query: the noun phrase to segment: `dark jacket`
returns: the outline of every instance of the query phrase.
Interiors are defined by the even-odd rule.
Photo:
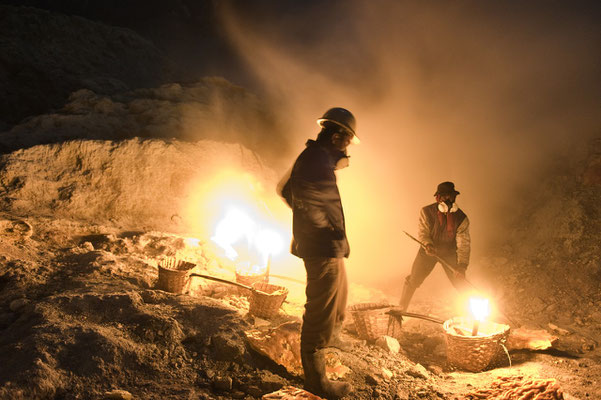
[[[458,264],[468,265],[470,256],[471,242],[469,231],[469,220],[466,215],[461,209],[457,208],[448,213],[443,213],[438,210],[438,203],[434,203],[421,208],[418,231],[418,237],[423,244],[433,244],[440,254],[447,254],[456,253]]]
[[[318,257],[335,258],[348,257],[350,250],[346,235],[344,216],[339,192],[334,171],[337,162],[343,155],[342,151],[338,154],[315,141],[309,140],[306,145],[306,149],[299,155],[292,169],[290,178],[284,186],[282,194],[293,210],[293,238],[291,248],[292,254],[302,258]]]

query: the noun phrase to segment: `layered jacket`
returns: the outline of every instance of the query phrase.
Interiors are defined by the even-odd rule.
[[[418,229],[418,236],[421,242],[425,244],[433,244],[437,251],[442,254],[456,252],[457,258],[457,264],[462,264],[466,266],[469,264],[471,241],[470,243],[469,225],[469,221],[466,215],[461,209],[457,208],[447,213],[439,211],[437,202],[421,208]]]
[[[304,151],[299,155],[292,169],[290,177],[282,189],[282,195],[293,210],[293,236],[291,248],[291,253],[301,258],[321,257],[330,258],[348,257],[350,250],[346,235],[344,215],[339,191],[336,181],[335,170],[336,162],[345,155],[332,150],[313,140],[309,140]]]

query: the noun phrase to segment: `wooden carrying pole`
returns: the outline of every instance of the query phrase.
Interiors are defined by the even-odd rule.
[[[250,291],[254,291],[262,293],[265,293],[263,292],[252,288],[252,287],[240,283],[227,280],[202,274],[193,273],[188,276],[193,277],[198,277],[223,283],[228,284],[234,285],[248,290]]]

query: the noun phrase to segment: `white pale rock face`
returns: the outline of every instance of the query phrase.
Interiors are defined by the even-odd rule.
[[[377,345],[390,352],[395,354],[399,352],[400,350],[400,345],[398,341],[394,338],[389,336],[382,336],[376,340],[376,345]]]
[[[383,377],[387,379],[391,379],[393,376],[393,372],[388,369],[383,367],[381,371]]]

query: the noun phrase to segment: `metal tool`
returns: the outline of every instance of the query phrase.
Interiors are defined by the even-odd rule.
[[[440,324],[444,324],[444,320],[431,316],[403,311],[398,308],[393,308],[385,313],[398,318],[402,318],[404,316],[421,319]]]
[[[445,269],[449,270],[457,275],[469,285],[473,288],[477,289],[461,272],[457,270],[457,268],[452,265],[442,258],[436,254],[427,254],[437,259]],[[404,230],[403,232],[410,238],[420,244],[420,245],[426,251],[426,245],[422,242]]]
[[[456,273],[459,277],[469,285],[476,291],[480,291],[476,286],[471,283],[468,279],[453,266],[439,256],[434,254],[430,256],[432,256],[436,258],[446,270],[452,272]],[[512,325],[519,326],[521,325],[511,318],[499,308],[498,309],[499,311]],[[407,236],[416,242],[420,244],[420,245],[426,251],[426,245],[422,242],[407,232],[403,231]]]

